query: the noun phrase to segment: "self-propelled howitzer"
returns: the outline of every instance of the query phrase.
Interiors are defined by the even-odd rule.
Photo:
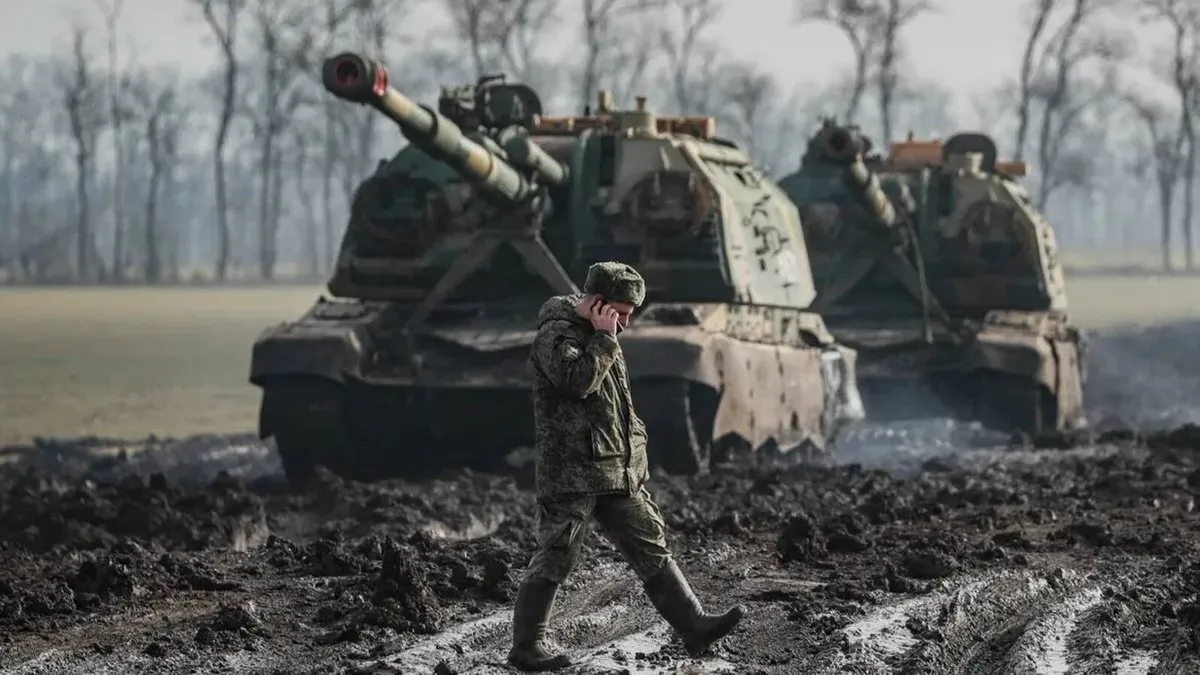
[[[443,89],[436,110],[417,104],[387,84],[386,70],[355,55],[341,54],[325,63],[324,84],[335,96],[371,106],[397,124],[410,144],[378,168],[357,190],[329,289],[335,299],[322,299],[300,320],[268,329],[255,345],[250,379],[264,390],[259,434],[274,437],[289,475],[302,478],[318,463],[349,477],[372,478],[451,466],[490,467],[532,441],[531,378],[527,361],[541,306],[550,295],[576,293],[590,263],[614,259],[636,266],[646,278],[648,299],[620,338],[639,414],[647,426],[651,463],[675,473],[697,472],[735,448],[821,449],[844,424],[862,416],[854,375],[854,353],[836,344],[817,314],[806,309],[815,294],[796,208],[735,144],[715,137],[712,118],[657,117],[640,98],[636,110],[614,110],[607,95],[582,116],[544,117],[538,95],[527,86],[489,77],[472,86]]]
[[[893,144],[891,157],[871,153],[871,143],[855,129],[827,121],[811,139],[799,170],[780,181],[802,213],[818,294],[812,308],[820,310],[834,336],[857,349],[862,389],[872,420],[945,415],[980,421],[991,427],[1037,434],[1077,428],[1085,422],[1082,400],[1082,338],[1067,320],[1065,291],[1052,229],[1032,206],[1015,176],[1021,167],[996,161],[995,144],[983,134],[959,134],[942,143],[913,141]]]

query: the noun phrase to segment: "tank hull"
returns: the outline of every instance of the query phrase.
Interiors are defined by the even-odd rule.
[[[1087,426],[1083,397],[1083,354],[1085,347],[1082,337],[1054,312],[997,311],[989,313],[983,321],[957,336],[934,330],[932,343],[924,340],[922,326],[912,322],[888,324],[830,320],[830,332],[857,351],[859,385],[872,421],[884,421],[938,417],[981,422],[985,427],[1006,432],[1019,432],[1033,436],[1072,431]]]
[[[401,341],[387,329],[393,322],[387,304],[329,302],[322,299],[301,320],[268,328],[254,345],[250,380],[263,390],[259,435],[274,438],[287,473],[295,480],[306,480],[319,465],[347,478],[362,480],[423,475],[452,467],[492,470],[504,467],[518,448],[533,446],[531,379],[526,365],[534,332],[520,327],[474,323],[469,328],[439,327]],[[840,428],[863,417],[855,381],[853,352],[830,342],[772,346],[771,335],[735,336],[700,325],[669,325],[647,321],[622,333],[621,342],[629,367],[635,404],[649,431],[651,463],[674,474],[699,473],[738,450],[760,450],[766,447],[823,449]]]

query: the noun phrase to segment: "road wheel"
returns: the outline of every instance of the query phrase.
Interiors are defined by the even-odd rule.
[[[1033,379],[996,371],[977,371],[970,386],[975,395],[976,416],[986,427],[1007,432],[1019,432],[1032,437],[1038,437],[1055,431],[1057,427],[1057,406],[1054,396],[1045,386]]]
[[[685,380],[674,378],[642,378],[633,383],[635,405],[647,428],[648,441],[647,454],[650,463],[673,475],[693,475],[709,471],[712,445],[712,430],[716,412],[715,393]]]
[[[317,466],[323,466],[340,475],[345,475],[346,468],[352,468],[352,445],[348,437],[343,410],[343,390],[337,383],[319,378],[278,378],[264,383],[260,421],[261,427],[274,438],[284,471],[289,481],[299,487],[309,484],[314,479]]]

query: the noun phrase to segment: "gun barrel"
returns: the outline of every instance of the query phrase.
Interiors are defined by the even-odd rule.
[[[848,128],[843,126],[827,127],[823,134],[824,146],[822,150],[827,160],[837,163],[848,163],[853,162],[855,158],[867,152],[867,143],[861,134],[854,128]]]
[[[566,183],[570,175],[568,167],[554,158],[531,140],[524,129],[517,127],[510,127],[499,135],[498,140],[508,159],[512,164],[536,173],[544,184],[557,186]]]
[[[898,217],[894,206],[882,188],[877,175],[868,168],[863,161],[861,156],[856,156],[852,161],[846,164],[843,175],[846,183],[849,188],[877,221],[879,225],[888,228],[894,227],[897,223]]]
[[[494,198],[515,203],[524,202],[536,193],[536,186],[501,158],[464,136],[462,129],[438,112],[414,101],[389,84],[387,70],[383,65],[351,52],[344,52],[328,59],[323,64],[322,77],[323,85],[331,94],[347,101],[370,105],[394,122],[411,143],[434,158],[447,164],[466,180],[481,188]]]

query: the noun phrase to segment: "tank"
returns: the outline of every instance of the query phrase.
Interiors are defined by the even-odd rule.
[[[854,378],[855,353],[836,343],[819,316],[808,309],[815,292],[797,209],[735,144],[717,138],[711,117],[657,117],[640,97],[635,109],[617,110],[603,91],[595,108],[580,116],[546,117],[536,91],[501,77],[484,77],[474,85],[443,89],[436,109],[418,104],[388,84],[383,65],[346,52],[324,62],[322,80],[329,94],[370,107],[396,124],[409,142],[358,187],[328,290],[303,317],[266,329],[253,346],[250,381],[263,390],[259,434],[274,439],[289,477],[303,480],[318,464],[354,480],[403,476],[449,468],[496,469],[533,445],[532,376],[527,363],[541,305],[552,295],[577,293],[590,263],[613,259],[637,266],[647,281],[647,299],[621,337],[638,412],[647,425],[651,464],[672,473],[691,474],[747,450],[822,451],[840,428],[864,417]]]
[[[945,142],[909,140],[893,144],[885,158],[858,129],[827,119],[809,141],[799,169],[779,182],[800,210],[817,290],[813,306],[837,340],[857,351],[859,383],[870,419],[881,421],[945,416],[980,422],[991,429],[1035,435],[1072,431],[1087,425],[1082,393],[1084,340],[1069,320],[1063,272],[1052,227],[1033,206],[1020,180],[1027,173],[1023,162],[998,162],[995,142],[983,133],[959,133]]]

